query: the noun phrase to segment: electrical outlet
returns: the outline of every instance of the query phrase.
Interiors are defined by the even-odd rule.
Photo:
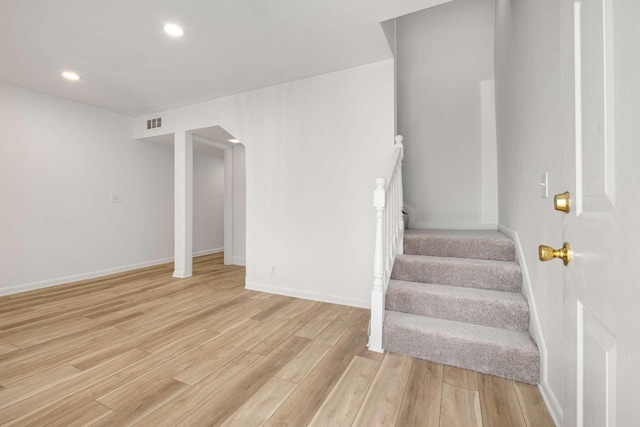
[[[121,203],[121,195],[119,194],[111,194],[111,203]]]
[[[275,266],[271,266],[271,276],[276,276],[276,268]]]

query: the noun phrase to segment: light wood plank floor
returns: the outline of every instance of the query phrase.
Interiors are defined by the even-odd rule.
[[[172,279],[170,264],[0,298],[0,424],[27,426],[308,426],[553,426],[537,387],[394,354],[383,355],[366,351],[368,314],[365,310],[244,290],[245,268],[222,265],[222,253],[195,259],[194,278]]]

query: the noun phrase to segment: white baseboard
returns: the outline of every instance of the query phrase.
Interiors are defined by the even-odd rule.
[[[498,224],[498,230],[513,240],[515,244],[518,262],[521,268],[523,277],[523,290],[529,304],[532,333],[540,351],[540,366],[541,368],[539,388],[551,415],[556,425],[560,426],[563,417],[562,412],[562,408],[548,381],[548,371],[547,348],[541,330],[540,322],[530,279],[518,233],[514,230]]]
[[[217,249],[213,249],[195,252],[193,254],[194,257],[199,256],[209,255],[212,254],[224,252],[224,248],[215,248]]]
[[[304,299],[323,302],[369,309],[370,307],[370,300],[362,299],[364,300],[320,293],[291,288],[288,288],[254,282],[246,281],[246,289],[281,295]]]
[[[235,265],[246,266],[246,261],[245,257],[239,257],[236,256],[232,257],[232,263]]]
[[[0,295],[7,295],[38,289],[73,282],[101,277],[131,270],[163,264],[173,261],[174,257],[171,257],[134,264],[91,272],[68,276],[42,281],[23,284],[6,288],[0,288]]]
[[[409,228],[418,229],[432,229],[445,230],[449,229],[454,230],[498,230],[498,225],[494,223],[453,223],[431,222],[416,222],[412,221],[410,216],[409,221]]]
[[[541,381],[538,387],[545,403],[554,422],[557,427],[562,426],[563,415],[563,411],[561,406],[555,395],[548,382],[543,382]]]
[[[170,257],[160,259],[106,269],[52,279],[13,286],[8,288],[0,288],[0,295],[8,295],[33,290],[84,280],[92,279],[109,275],[147,267],[168,263],[174,261],[174,257]],[[223,252],[224,248],[218,248],[209,250],[196,252],[192,256],[201,256],[216,253]],[[175,271],[172,276],[182,278],[182,276],[176,276]]]
[[[181,271],[174,271],[172,275],[173,278],[185,279],[186,278],[192,277],[192,274],[188,274],[188,276],[185,272]]]

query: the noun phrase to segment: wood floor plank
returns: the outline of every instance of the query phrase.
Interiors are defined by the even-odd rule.
[[[264,321],[275,315],[279,311],[296,301],[292,298],[287,298],[282,300],[274,302],[267,307],[261,310],[257,313],[250,317],[251,320]]]
[[[395,426],[413,362],[412,358],[392,353],[387,353],[358,413],[354,422],[354,426]]]
[[[247,317],[251,318],[255,314],[264,309],[266,300],[256,300],[244,297],[242,297],[240,301],[235,304],[217,312],[211,315],[208,319],[204,320],[204,323],[208,329],[222,333],[237,324],[244,321]]]
[[[82,427],[92,425],[112,413],[112,411],[99,403],[95,401],[91,401],[84,405],[76,408],[68,412],[61,417],[56,419],[47,421],[47,427]],[[36,423],[35,426],[39,426]]]
[[[96,398],[99,402],[113,410],[118,410],[132,400],[142,395],[164,383],[201,359],[212,357],[215,351],[207,346],[208,340],[195,347],[189,338],[176,342],[181,346],[174,346],[171,352],[156,353],[136,370],[137,375],[127,382],[121,381],[120,386]]]
[[[190,347],[186,346],[179,355],[169,354],[155,354],[151,355],[142,351],[146,358],[128,363],[126,366],[114,369],[106,369],[102,372],[104,376],[98,380],[91,375],[77,387],[76,392],[68,394],[63,398],[32,415],[28,419],[36,424],[43,423],[57,414],[64,413],[88,402],[109,394],[125,385],[142,378],[146,378],[147,373],[170,362],[179,363],[189,363],[187,356]],[[99,366],[98,368],[83,372],[80,376],[91,372],[100,371]]]
[[[270,325],[270,331],[266,334],[254,344],[247,347],[247,350],[253,352],[260,354],[267,355],[280,345],[283,340],[294,334],[309,321],[315,317],[322,309],[322,305],[311,305],[305,310],[301,312],[292,318],[283,319],[271,318],[262,323],[266,325]]]
[[[317,364],[322,358],[346,331],[350,324],[355,320],[358,315],[355,311],[349,310],[344,310],[317,336],[294,358],[275,375],[281,378],[296,383],[300,383]]]
[[[525,421],[526,427],[554,427],[555,424],[548,410],[538,387],[528,384],[518,382],[514,382],[515,389]]]
[[[297,331],[295,335],[302,337],[312,339],[322,330],[346,308],[345,306],[333,305],[326,305],[322,310],[315,318],[310,321],[302,328]]]
[[[270,354],[266,356],[233,382],[183,419],[178,425],[183,426],[208,425],[219,425],[235,412],[242,404],[252,396],[283,366],[309,343],[308,339],[293,336],[286,340],[275,350]]]
[[[296,388],[297,384],[275,377],[273,377],[259,390],[231,415],[221,426],[232,427],[238,426],[249,427],[258,427],[264,424],[291,393]]]
[[[4,423],[15,420],[20,420],[20,424],[24,425],[36,421],[32,418],[40,420],[41,425],[45,425],[48,420],[56,419],[51,414],[57,414],[56,418],[64,415],[65,411],[60,409],[59,402],[91,385],[101,381],[113,371],[117,371],[116,367],[123,368],[148,356],[148,354],[139,350],[132,351],[110,361],[104,370],[98,368],[83,372],[42,391],[38,392],[0,410],[0,419]]]
[[[95,329],[98,324],[93,320],[79,319],[72,319],[54,324],[50,324],[38,330],[29,333],[21,332],[16,336],[10,338],[12,344],[22,349],[28,348],[40,344],[59,338],[71,335],[75,335],[87,330]]]
[[[130,399],[128,403],[118,409],[113,411],[92,425],[92,427],[113,426],[127,426],[135,423],[177,395],[189,386],[173,379],[169,379],[155,388],[135,398]]]
[[[270,426],[291,426],[306,425],[313,417],[351,362],[354,357],[362,353],[367,340],[366,334],[354,331],[347,331],[323,358],[313,370],[281,406],[265,425]]]
[[[351,363],[314,416],[309,424],[309,427],[324,427],[328,426],[343,427],[351,426],[371,384],[378,370],[380,364],[376,361],[358,356],[355,356]]]
[[[441,404],[443,379],[442,375],[433,375],[432,372],[439,372],[435,363],[422,360],[414,360],[402,403],[400,409],[397,426],[414,426],[437,427],[440,425],[440,412]]]
[[[444,382],[459,387],[463,387],[472,390],[478,391],[478,384],[477,379],[476,372],[461,368],[445,365],[443,374],[444,376]]]
[[[224,334],[218,336],[203,345],[203,350],[207,351],[211,356],[201,358],[178,374],[175,375],[175,378],[187,384],[194,384],[199,381],[217,368],[245,350],[245,348],[255,341],[256,337],[262,335],[267,329],[264,324],[248,319],[242,324]]]
[[[16,346],[10,343],[6,344],[4,344],[0,345],[0,355],[3,355],[11,353],[15,351],[20,350],[19,347]]]
[[[171,427],[175,426],[184,418],[189,414],[204,404],[219,392],[222,391],[227,384],[231,384],[237,378],[257,363],[263,356],[256,354],[247,352],[243,352],[226,364],[222,365],[206,377],[180,394],[175,398],[164,405],[135,424],[136,426],[161,427]]]
[[[0,409],[12,404],[31,395],[44,390],[80,373],[81,371],[74,367],[69,365],[65,365],[56,367],[35,376],[31,377],[26,380],[0,391]]]
[[[440,426],[447,427],[482,427],[483,425],[478,392],[467,388],[459,387],[443,382],[440,416]],[[490,423],[484,427],[492,427]]]
[[[483,423],[487,425],[499,427],[525,427],[524,419],[512,381],[506,379],[484,374],[478,373],[478,384]]]
[[[116,340],[122,336],[122,331],[111,328],[100,328],[84,334],[70,335],[51,343],[31,348],[24,352],[18,352],[10,353],[9,356],[15,355],[17,356],[4,365],[0,371],[0,384],[6,387],[10,386],[54,367],[66,364],[76,357],[95,351],[95,347]]]

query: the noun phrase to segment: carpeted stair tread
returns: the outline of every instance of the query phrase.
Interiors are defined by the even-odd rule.
[[[482,259],[504,261],[515,261],[515,244],[511,239],[498,231],[492,230],[441,230],[407,229],[404,235],[404,254],[417,255],[447,257]]]
[[[529,310],[527,302],[523,295],[517,293],[434,284],[394,280],[390,280],[386,298],[386,309],[401,312],[457,321],[516,330],[527,331],[529,324]]]
[[[427,360],[450,365],[537,385],[539,379],[539,357],[538,348],[526,332],[509,330],[417,315],[387,310],[385,314],[383,343],[385,350]]]
[[[391,276],[392,279],[407,281],[449,285],[512,292],[519,292],[522,285],[522,273],[519,265],[514,262],[489,260],[411,255],[400,254],[396,256]]]

